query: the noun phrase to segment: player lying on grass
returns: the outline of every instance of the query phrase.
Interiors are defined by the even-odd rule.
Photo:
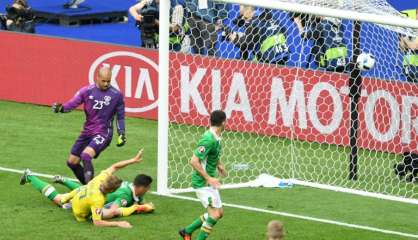
[[[144,196],[149,190],[151,186],[152,180],[150,176],[143,174],[138,174],[134,179],[132,183],[127,181],[123,181],[120,187],[115,191],[106,195],[105,205],[105,209],[103,211],[103,218],[106,219],[119,216],[127,216],[131,212],[127,211],[123,212],[122,209],[126,207],[130,207],[134,205],[138,205],[138,206],[135,212],[138,213],[149,213],[155,210],[153,203],[144,203]],[[74,190],[83,186],[79,184],[79,183],[63,177],[61,176],[55,176],[53,182],[62,184],[71,190]]]
[[[103,220],[103,209],[106,195],[115,191],[121,186],[122,180],[113,175],[116,171],[132,164],[141,162],[143,150],[140,150],[134,158],[118,162],[114,164],[94,178],[86,185],[65,194],[59,194],[54,187],[31,174],[31,173],[27,168],[21,178],[20,182],[21,186],[28,182],[32,184],[32,186],[53,202],[59,206],[61,206],[71,200],[72,200],[72,210],[76,220],[80,222],[88,220],[91,217],[95,226],[108,227],[115,226],[125,228],[130,228],[132,227],[128,221],[116,221],[112,222]],[[121,209],[122,212],[136,212],[137,204],[130,207]]]
[[[102,67],[98,72],[94,84],[81,88],[71,100],[64,104],[58,103],[53,103],[52,110],[55,113],[68,113],[83,103],[86,119],[82,132],[72,147],[70,155],[67,161],[67,164],[79,181],[84,184],[88,183],[94,176],[93,158],[97,158],[108,146],[112,140],[113,132],[113,120],[116,115],[117,119],[116,123],[119,136],[117,140],[117,146],[119,147],[124,145],[126,141],[125,132],[125,116],[124,97],[117,89],[111,86],[112,70],[108,67]]]
[[[192,233],[196,230],[200,228],[200,231],[197,237],[197,240],[203,240],[207,239],[216,223],[222,218],[224,212],[219,191],[221,185],[219,180],[216,177],[218,171],[221,176],[225,176],[228,174],[220,160],[221,148],[221,140],[220,136],[224,129],[226,120],[226,114],[222,111],[218,110],[212,112],[210,118],[210,128],[203,135],[199,141],[191,159],[190,164],[194,170],[192,177],[192,186],[195,190],[196,194],[203,206],[207,209],[208,212],[197,218],[187,227],[179,231],[180,236],[185,240],[191,240]]]

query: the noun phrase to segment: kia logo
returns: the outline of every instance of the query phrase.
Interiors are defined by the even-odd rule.
[[[125,108],[126,112],[137,113],[146,112],[156,108],[158,104],[158,90],[157,86],[158,72],[158,65],[151,59],[143,55],[134,52],[124,51],[113,51],[99,57],[91,64],[89,71],[89,83],[93,85],[97,70],[102,66],[106,66],[112,69],[112,77],[111,82],[112,86],[124,93],[125,99]]]

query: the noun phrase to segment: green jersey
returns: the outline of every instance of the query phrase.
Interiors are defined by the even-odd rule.
[[[203,168],[210,177],[216,177],[217,173],[217,167],[219,160],[221,152],[221,144],[220,139],[212,130],[207,130],[200,139],[196,148],[194,151],[194,155],[199,158]],[[192,188],[199,188],[207,186],[205,179],[196,171],[194,171],[192,177]]]
[[[134,191],[133,184],[127,181],[123,181],[121,185],[115,192],[107,194],[106,196],[106,200],[105,204],[107,205],[112,204],[116,204],[120,207],[127,207],[132,205],[135,203],[140,203],[144,200],[142,199],[144,198],[135,196]]]

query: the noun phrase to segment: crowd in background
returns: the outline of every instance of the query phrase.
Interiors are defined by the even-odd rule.
[[[317,69],[335,72],[350,72],[352,53],[352,31],[349,21],[334,18],[313,16],[302,14],[292,14],[241,5],[238,11],[234,11],[238,5],[222,3],[209,0],[172,0],[170,12],[170,50],[179,52],[242,59],[257,62]],[[410,82],[418,82],[418,36],[407,36],[396,33],[383,32],[388,35],[388,40],[397,38],[399,40],[383,42],[388,46],[373,46],[376,50],[378,64],[382,67],[376,69],[377,77],[385,79],[395,79],[404,78]],[[159,0],[138,0],[140,1],[129,9],[130,15],[135,19],[137,27],[140,31],[141,46],[148,48],[158,48],[159,10]],[[0,29],[31,33],[35,33],[35,22],[33,12],[26,0],[14,0],[6,9],[6,15],[0,15]],[[227,43],[237,49],[239,53],[232,55],[225,54],[225,49],[219,50],[220,42]],[[371,31],[365,45],[377,45],[376,43],[368,44],[374,38],[381,38],[385,41],[385,36],[378,36]],[[417,9],[403,11],[409,18],[417,20]],[[66,8],[75,8],[83,1],[71,0]],[[394,47],[389,45],[398,45]]]
[[[221,41],[227,41],[239,49],[240,54],[237,58],[258,62],[282,65],[287,65],[292,54],[301,50],[291,46],[295,41],[289,31],[288,24],[283,23],[285,18],[290,19],[296,27],[299,36],[303,44],[311,46],[306,60],[308,68],[317,68],[334,72],[350,72],[351,46],[346,36],[348,24],[339,19],[327,17],[320,17],[303,14],[288,14],[277,17],[273,11],[266,9],[261,9],[243,5],[239,6],[239,15],[231,18],[229,13],[233,6],[229,4],[221,3],[210,0],[179,0],[171,1],[170,20],[170,50],[212,56],[217,55],[217,45]],[[141,38],[143,47],[158,47],[158,16],[159,0],[143,0],[131,7],[129,12],[136,20],[142,34]],[[405,36],[399,35],[399,51],[402,56],[402,70],[407,80],[411,82],[418,82],[418,38],[414,36]],[[407,11],[406,13],[411,19],[416,19],[416,12]]]

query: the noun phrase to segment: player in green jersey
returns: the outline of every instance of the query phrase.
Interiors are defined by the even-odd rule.
[[[214,226],[223,216],[223,208],[219,190],[221,185],[219,180],[217,178],[218,172],[221,177],[228,175],[220,159],[221,149],[221,140],[220,136],[224,129],[226,120],[226,115],[223,111],[217,110],[211,113],[210,118],[210,127],[203,135],[199,141],[191,159],[190,164],[194,170],[192,176],[192,186],[195,190],[197,196],[200,200],[202,204],[207,210],[207,212],[193,221],[189,226],[179,231],[180,236],[185,240],[190,240],[193,232],[200,228],[197,240],[202,240],[207,239]]]

